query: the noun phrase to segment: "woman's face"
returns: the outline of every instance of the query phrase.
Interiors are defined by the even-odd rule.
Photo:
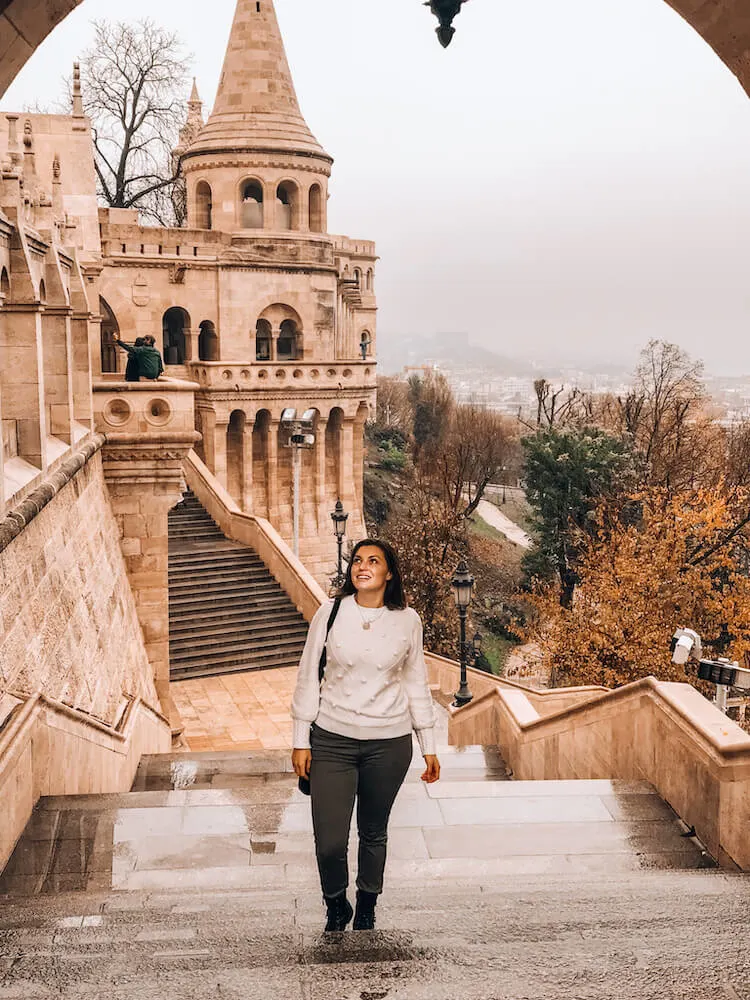
[[[359,592],[365,592],[376,593],[380,591],[384,592],[388,581],[393,577],[389,571],[385,555],[377,546],[364,546],[357,551],[352,561],[352,579],[355,589]]]

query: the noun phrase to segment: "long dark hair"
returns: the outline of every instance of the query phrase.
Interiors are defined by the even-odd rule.
[[[355,556],[361,548],[368,546],[376,547],[383,553],[391,579],[387,581],[384,597],[384,605],[391,610],[398,610],[403,609],[407,606],[403,588],[402,578],[397,555],[394,549],[389,543],[379,539],[368,539],[360,540],[353,548],[347,568],[345,580],[340,592],[341,597],[355,595],[357,591],[352,579],[352,568]]]

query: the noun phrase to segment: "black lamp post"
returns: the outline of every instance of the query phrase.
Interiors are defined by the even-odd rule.
[[[459,691],[456,692],[453,704],[457,708],[472,702],[473,696],[468,686],[467,677],[467,659],[466,624],[468,608],[472,600],[475,580],[469,571],[465,561],[461,560],[455,572],[451,585],[454,599],[459,612],[460,622],[460,666],[461,670]]]
[[[438,19],[440,23],[436,31],[442,47],[448,47],[455,33],[455,29],[452,25],[454,18],[460,13],[462,5],[468,0],[426,0],[424,5],[429,7],[432,12]]]
[[[344,582],[342,551],[343,542],[346,532],[346,526],[349,514],[344,511],[342,501],[338,499],[335,506],[335,509],[330,515],[333,522],[338,549],[338,564],[336,582],[337,589],[342,587]]]

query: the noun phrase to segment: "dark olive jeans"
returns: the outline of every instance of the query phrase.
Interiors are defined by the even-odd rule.
[[[388,822],[393,803],[409,769],[413,753],[412,736],[375,740],[358,740],[334,734],[313,725],[311,731],[312,762],[310,776],[312,811],[317,860],[324,897],[333,897],[346,891],[349,881],[347,853],[351,820],[356,797],[359,843],[357,888],[370,893],[381,893],[386,859]]]

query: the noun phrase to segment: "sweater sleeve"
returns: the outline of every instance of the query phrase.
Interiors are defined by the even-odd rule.
[[[429,686],[423,646],[423,627],[419,616],[414,612],[410,649],[404,667],[404,681],[412,722],[423,756],[436,754],[435,721],[435,713],[433,701]]]
[[[296,686],[291,705],[291,712],[293,720],[293,749],[310,749],[310,726],[315,720],[318,714],[320,701],[320,686],[318,672],[320,658],[325,641],[326,627],[334,602],[328,601],[321,606],[312,619],[298,669]]]

